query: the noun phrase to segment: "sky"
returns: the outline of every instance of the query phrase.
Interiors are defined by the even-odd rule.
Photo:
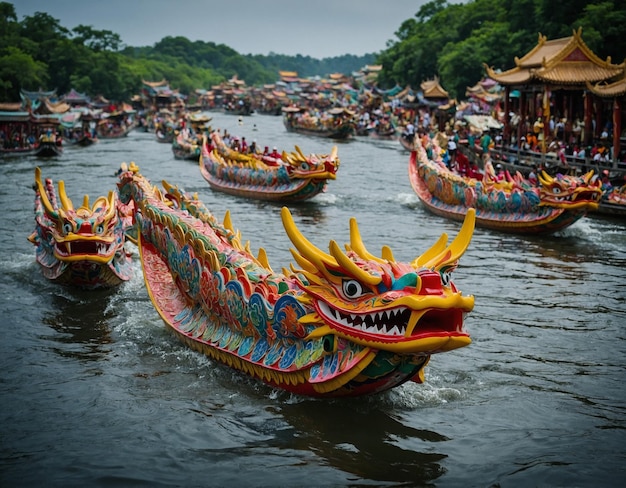
[[[108,30],[119,34],[124,44],[130,46],[151,46],[166,36],[182,36],[192,41],[212,42],[229,46],[241,54],[277,54],[310,56],[318,59],[346,54],[360,55],[382,51],[390,40],[397,41],[395,33],[404,21],[413,17],[427,0],[178,0],[5,0],[14,5],[18,21],[37,12],[44,12],[58,20],[61,26],[70,29],[82,24],[98,30]]]

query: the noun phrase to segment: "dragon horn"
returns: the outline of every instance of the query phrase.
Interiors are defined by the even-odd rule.
[[[390,247],[383,245],[382,247],[381,254],[382,258],[390,263],[395,262],[395,257],[394,259],[393,253]]]
[[[41,169],[38,167],[36,167],[35,172],[35,181],[40,198],[40,200],[46,211],[51,218],[58,219],[59,217],[58,213],[53,207],[49,200],[44,187],[41,181]]]
[[[330,240],[329,249],[339,265],[349,273],[360,281],[372,285],[377,285],[381,282],[382,278],[368,273],[363,269],[356,265],[348,256],[343,253],[337,243],[333,240]]]
[[[107,219],[111,219],[114,215],[116,211],[116,195],[113,191],[109,191],[107,196],[108,204],[109,202],[109,207],[106,213],[104,218]]]
[[[539,181],[544,185],[548,185],[552,183],[554,180],[551,176],[544,171],[541,171],[541,172],[538,176]]]
[[[330,275],[326,271],[326,265],[337,266],[336,260],[330,255],[322,251],[303,236],[297,228],[289,210],[286,206],[281,209],[281,216],[284,228],[288,236],[301,255],[312,263],[327,276]],[[336,279],[331,280],[336,282]]]
[[[363,243],[361,237],[357,222],[355,218],[350,218],[350,245],[351,249],[355,252],[362,258],[366,260],[376,261],[383,264],[384,260],[373,255],[368,252]]]
[[[439,268],[456,262],[459,258],[467,249],[472,238],[475,226],[475,208],[469,208],[465,217],[462,227],[457,235],[447,248],[443,250],[440,254],[434,257],[423,265],[427,268]]]
[[[302,160],[306,160],[307,159],[306,157],[298,145],[295,145],[295,148],[298,154],[302,159]]]
[[[59,198],[61,202],[62,206],[64,210],[73,210],[74,208],[71,200],[67,197],[65,189],[65,185],[63,180],[62,180],[58,182]]]
[[[162,185],[166,191],[167,192],[171,192],[171,189],[174,188],[173,185],[169,184],[166,180],[162,180]]]
[[[442,233],[438,240],[426,251],[418,257],[411,263],[413,267],[422,267],[425,263],[430,261],[440,254],[445,249],[448,239],[447,233]]]
[[[289,164],[293,166],[294,165],[292,157],[290,154],[284,152],[282,158],[284,162]]]

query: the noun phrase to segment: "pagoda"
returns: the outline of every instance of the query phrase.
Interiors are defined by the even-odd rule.
[[[540,120],[543,124],[543,141],[549,136],[550,116],[566,121],[565,138],[571,133],[573,120],[578,119],[584,124],[583,138],[580,142],[589,145],[598,137],[603,128],[607,118],[602,106],[594,107],[594,94],[589,89],[587,85],[611,80],[623,74],[625,64],[612,64],[610,57],[604,60],[595,55],[582,39],[582,30],[580,27],[572,36],[550,40],[539,33],[537,45],[521,58],[515,57],[515,67],[500,72],[484,64],[487,75],[505,88],[505,140],[510,136],[510,114],[513,102],[519,103],[517,109],[522,120],[517,129],[517,139],[532,129],[533,121]],[[519,99],[515,100],[511,96],[511,90],[519,90]]]

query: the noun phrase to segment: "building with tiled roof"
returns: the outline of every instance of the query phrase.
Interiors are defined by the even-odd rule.
[[[613,154],[622,155],[626,152],[626,128],[624,128],[624,121],[626,121],[626,66],[620,77],[616,80],[612,82],[604,82],[593,84],[587,82],[587,89],[594,95],[612,104],[613,112]],[[624,155],[621,159],[624,160]]]
[[[577,118],[584,122],[584,143],[589,144],[598,137],[605,124],[599,123],[592,123],[606,117],[607,107],[601,107],[594,109],[593,96],[587,85],[613,80],[624,72],[625,63],[617,64],[612,63],[610,57],[602,61],[585,43],[582,38],[582,29],[579,28],[572,36],[550,40],[539,33],[537,44],[521,58],[515,57],[515,67],[504,71],[499,71],[485,64],[486,74],[505,88],[505,102],[506,132],[509,128],[509,113],[513,110],[517,110],[523,121],[527,121],[528,126],[518,125],[518,138],[532,125],[534,120],[541,119],[544,125],[544,138],[548,136],[549,118],[564,119],[571,124]],[[520,96],[517,100],[509,96],[514,89],[520,92]]]
[[[613,97],[622,97],[626,96],[626,69],[625,69],[622,77],[616,81],[609,83],[604,82],[596,84],[587,83],[587,88],[594,94],[600,97],[608,98]]]
[[[485,65],[488,76],[502,85],[516,86],[526,84],[573,85],[584,86],[587,81],[593,83],[613,78],[622,72],[624,64],[618,65],[612,64],[610,58],[602,60],[589,49],[582,39],[580,28],[572,36],[558,39],[550,40],[540,34],[537,45],[521,58],[515,58],[515,67],[506,71],[498,72]]]
[[[431,99],[448,99],[449,95],[447,91],[442,87],[437,76],[434,79],[425,81],[420,84],[420,87],[423,93],[424,98]]]

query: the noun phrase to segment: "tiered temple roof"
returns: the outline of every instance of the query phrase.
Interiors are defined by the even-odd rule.
[[[592,85],[591,83],[587,82],[587,87],[591,92],[600,97],[606,98],[615,97],[622,97],[626,96],[626,68],[625,68],[623,77],[611,83],[607,83],[603,82]]]
[[[449,94],[440,84],[438,77],[434,77],[436,78],[422,82],[420,86],[422,90],[424,98],[442,98],[446,99],[449,98]]]
[[[582,30],[578,29],[569,37],[551,40],[540,34],[537,45],[521,58],[515,58],[516,67],[500,73],[484,64],[488,76],[503,85],[543,84],[558,85],[580,85],[584,86],[587,82],[594,83],[614,78],[624,71],[624,63],[618,65],[612,64],[609,56],[605,61],[596,56],[584,42],[581,34]]]

